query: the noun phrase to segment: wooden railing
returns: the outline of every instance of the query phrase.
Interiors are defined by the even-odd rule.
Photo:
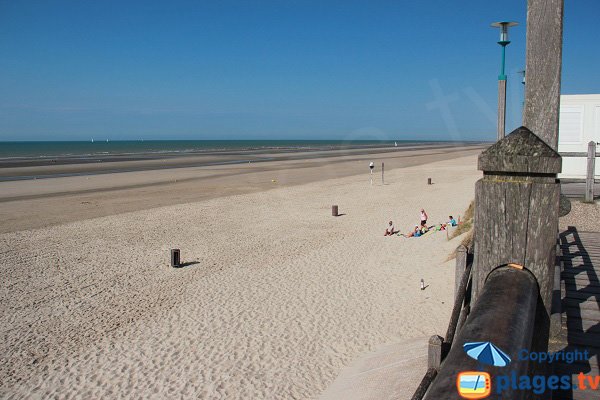
[[[421,400],[438,374],[441,364],[451,347],[457,332],[459,331],[464,324],[470,310],[471,273],[473,257],[472,250],[462,245],[456,249],[456,264],[455,299],[453,309],[445,338],[435,335],[429,339],[428,348],[428,368],[413,396],[411,400]]]
[[[456,379],[460,372],[469,371],[487,372],[491,374],[498,372],[498,368],[484,364],[472,358],[464,351],[463,347],[467,342],[479,341],[483,338],[497,346],[508,354],[517,354],[523,349],[530,349],[532,345],[539,289],[536,279],[532,273],[524,269],[514,268],[509,265],[502,265],[491,272],[466,322],[459,332],[428,390],[424,399],[436,400],[457,398]],[[529,361],[514,356],[510,363],[502,368],[502,374],[508,376],[523,376],[529,374]],[[502,390],[502,398],[511,399],[519,399],[530,398],[531,393],[507,387]]]
[[[596,151],[597,142],[591,141],[588,144],[588,149],[587,153],[583,152],[559,152],[560,156],[565,157],[587,157],[586,179],[564,179],[564,181],[582,182],[586,183],[584,198],[585,202],[593,202],[594,200],[595,167],[595,158],[600,156]]]

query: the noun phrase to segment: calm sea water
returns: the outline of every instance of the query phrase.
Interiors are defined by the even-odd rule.
[[[0,159],[80,157],[119,155],[149,155],[187,153],[195,153],[220,150],[276,149],[283,150],[324,149],[355,147],[395,146],[395,141],[332,141],[310,140],[154,140],[152,141],[85,141],[19,142],[0,142]],[[424,141],[397,141],[397,146],[404,146],[417,143],[431,143]]]

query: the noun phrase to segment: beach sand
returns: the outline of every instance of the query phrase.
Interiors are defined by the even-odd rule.
[[[445,332],[452,306],[454,268],[445,260],[459,240],[447,241],[444,231],[416,239],[382,236],[389,219],[405,233],[418,222],[420,207],[427,209],[430,223],[444,222],[448,215],[462,214],[474,196],[474,182],[481,176],[476,167],[477,148],[451,154],[407,156],[403,160],[386,158],[385,186],[377,174],[371,186],[368,174],[356,175],[368,156],[328,165],[326,161],[288,161],[282,166],[263,164],[258,171],[240,173],[239,166],[155,171],[22,182],[5,182],[1,207],[4,216],[0,238],[0,327],[0,396],[4,398],[98,398],[309,399],[316,398],[348,363],[380,345]],[[169,268],[170,248],[180,248],[185,268]],[[332,204],[339,205],[341,217],[331,217]],[[78,185],[88,180],[94,181],[89,190]],[[127,187],[139,179],[148,184]],[[429,286],[421,292],[420,278]],[[167,186],[169,179],[184,179]],[[48,185],[43,190],[31,185]]]

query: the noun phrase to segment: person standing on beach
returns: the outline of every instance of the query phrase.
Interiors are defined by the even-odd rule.
[[[428,216],[424,209],[421,209],[420,214],[420,216],[421,226],[425,226],[427,222]]]

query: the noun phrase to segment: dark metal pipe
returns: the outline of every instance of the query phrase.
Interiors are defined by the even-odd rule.
[[[458,335],[448,355],[445,359],[425,398],[431,400],[449,399],[458,398],[456,381],[459,373],[465,371],[481,371],[489,373],[492,378],[492,392],[488,399],[523,399],[532,394],[527,391],[512,390],[510,386],[498,394],[494,385],[494,379],[501,375],[511,376],[514,372],[515,376],[526,375],[528,371],[528,362],[519,360],[518,354],[520,350],[530,348],[533,332],[539,287],[533,275],[529,271],[502,266],[489,274],[482,291],[467,320]],[[510,356],[512,361],[505,367],[497,367],[485,365],[470,357],[463,349],[463,345],[470,342],[491,342]]]

